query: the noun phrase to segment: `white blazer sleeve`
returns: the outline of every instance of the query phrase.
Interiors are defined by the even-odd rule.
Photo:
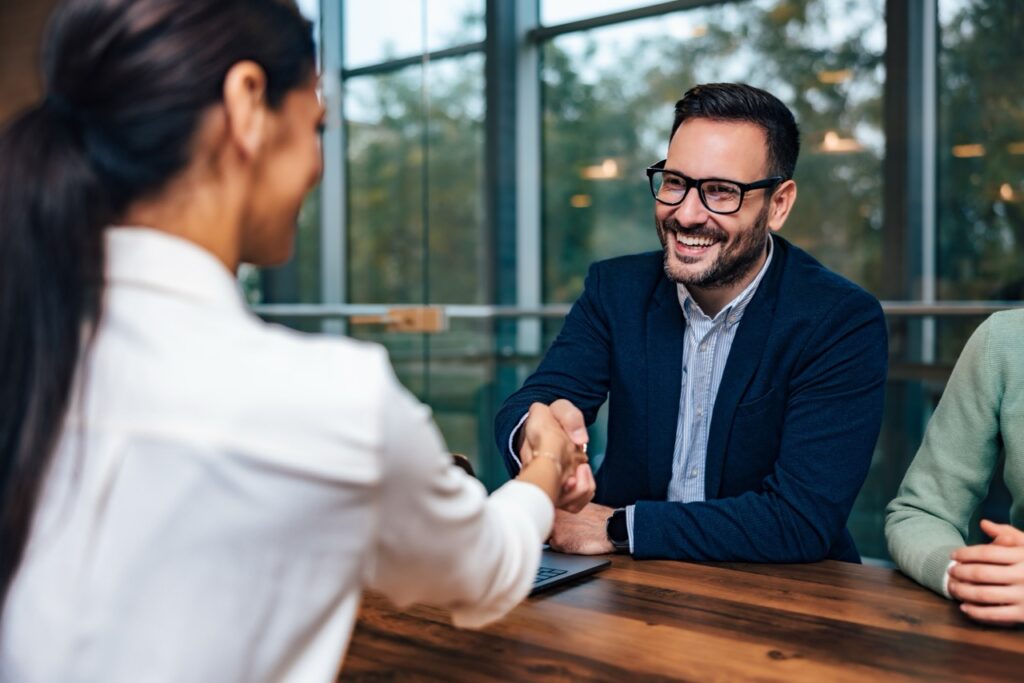
[[[389,372],[389,387],[383,392],[382,445],[382,468],[377,535],[377,550],[370,566],[369,584],[402,607],[417,602],[452,608],[456,626],[478,628],[505,615],[528,594],[539,563],[541,545],[549,535],[554,519],[553,506],[543,490],[531,484],[511,480],[488,497],[482,484],[455,467],[427,407],[419,403]]]

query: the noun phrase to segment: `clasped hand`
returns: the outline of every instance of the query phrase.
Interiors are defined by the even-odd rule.
[[[524,468],[540,452],[547,452],[545,442],[553,437],[550,433],[552,419],[580,453],[585,453],[588,437],[582,413],[570,402],[564,399],[558,399],[549,406],[539,403],[533,404],[522,430],[524,435],[519,451],[520,460]],[[591,468],[585,456],[565,466],[566,475],[556,505],[559,509],[574,513],[583,509],[593,497],[596,489],[596,484]]]
[[[969,546],[956,550],[951,557],[957,563],[949,569],[948,589],[951,597],[962,602],[961,610],[971,618],[981,622],[1007,626],[1024,622],[1024,532],[1012,526],[982,520],[981,529],[993,539],[991,543]]]

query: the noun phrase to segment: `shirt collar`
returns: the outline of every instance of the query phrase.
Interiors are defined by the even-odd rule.
[[[725,318],[727,327],[736,324],[741,318],[745,309],[753,297],[761,281],[765,275],[772,261],[774,248],[773,239],[769,234],[768,243],[768,254],[765,262],[753,281],[716,315],[711,321],[715,323]],[[687,288],[682,283],[677,283],[677,297],[685,318],[688,324],[692,323],[691,317],[697,315],[709,319],[696,302]]]
[[[234,275],[211,253],[192,242],[156,229],[141,227],[116,226],[106,228],[106,278],[109,286],[139,287],[162,292],[209,306],[227,309],[245,310],[244,299]]]

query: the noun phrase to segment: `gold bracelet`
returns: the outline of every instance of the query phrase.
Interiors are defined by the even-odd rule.
[[[563,470],[563,466],[560,458],[558,458],[555,454],[545,451],[541,452],[536,450],[533,454],[534,457],[543,457],[551,461],[556,465],[558,472],[559,477],[561,477]]]

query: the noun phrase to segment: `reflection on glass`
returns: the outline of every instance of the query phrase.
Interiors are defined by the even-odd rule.
[[[485,35],[484,16],[484,0],[397,0],[385,3],[362,0],[344,0],[344,64],[347,69],[419,54],[483,40]],[[425,5],[427,15],[422,14]],[[424,46],[424,30],[427,34]]]
[[[346,102],[349,260],[347,265],[349,300],[354,303],[485,303],[488,255],[484,216],[483,165],[483,122],[484,114],[483,55],[475,54],[429,64],[426,104],[424,109],[423,69],[417,66],[386,74],[352,78],[346,81]],[[497,474],[479,456],[482,444],[490,455],[489,443],[494,344],[489,324],[454,321],[449,332],[435,335],[386,334],[379,329],[353,328],[352,335],[385,344],[400,380],[430,406],[450,448],[468,455],[486,482]]]
[[[938,167],[938,297],[963,300],[1024,300],[1024,100],[1020,74],[1024,68],[1021,38],[1024,22],[1019,3],[1011,0],[939,0],[940,38],[938,77],[939,104]],[[967,337],[957,337],[955,343],[962,345]]]
[[[350,301],[357,303],[483,303],[487,261],[484,218],[483,163],[483,56],[478,54],[431,63],[429,70],[429,110],[424,112],[420,66],[382,75],[353,78],[346,81],[346,120],[348,147],[348,195],[349,283]]]
[[[872,290],[879,291],[881,282],[881,185],[884,138],[882,118],[885,37],[883,1],[850,3],[842,0],[760,1],[676,12],[662,17],[560,36],[543,47],[544,129],[544,261],[545,295],[549,302],[571,302],[579,293],[588,263],[598,259],[658,247],[644,168],[665,156],[674,103],[691,86],[702,82],[740,81],[768,89],[792,107],[801,126],[803,147],[796,171],[800,197],[783,233],[832,268]]]

